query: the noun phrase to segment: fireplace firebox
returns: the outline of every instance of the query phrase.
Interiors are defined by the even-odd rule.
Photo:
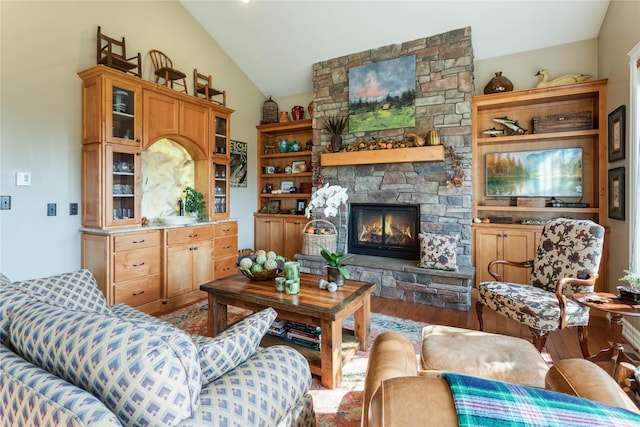
[[[354,254],[360,254],[395,258],[411,260],[419,259],[419,245],[418,236],[420,225],[419,205],[398,204],[351,203],[349,211],[348,252]]]

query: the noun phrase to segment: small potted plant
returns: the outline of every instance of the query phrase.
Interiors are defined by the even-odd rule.
[[[207,220],[206,207],[206,202],[203,194],[190,187],[186,187],[184,191],[185,197],[184,206],[184,210],[187,212],[197,216],[199,221]]]
[[[629,286],[618,286],[617,288],[620,293],[620,298],[623,299],[630,300],[634,302],[640,302],[640,273],[634,273],[628,270],[623,271],[627,274],[617,280],[621,281],[625,281],[629,283]]]
[[[321,129],[328,132],[332,135],[330,147],[331,147],[331,151],[338,151],[342,150],[342,134],[346,128],[348,123],[348,116],[328,115],[323,121],[321,125]]]
[[[347,259],[343,253],[338,254],[330,251],[322,246],[321,255],[327,262],[327,280],[330,282],[335,282],[339,286],[344,286],[344,280],[350,278],[350,274],[343,263],[343,261]]]

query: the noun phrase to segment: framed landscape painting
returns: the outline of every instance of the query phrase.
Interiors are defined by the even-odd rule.
[[[415,127],[416,68],[416,59],[414,55],[354,67],[349,69],[349,133],[386,129],[409,128]]]

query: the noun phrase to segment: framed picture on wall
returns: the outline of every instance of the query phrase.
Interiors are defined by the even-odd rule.
[[[609,218],[625,221],[625,170],[624,166],[608,170],[608,214]]]
[[[305,199],[297,199],[296,204],[296,213],[299,214],[303,214],[306,208],[307,202],[307,200]]]
[[[624,104],[608,115],[608,158],[609,162],[612,162],[625,159],[625,144],[626,108]]]

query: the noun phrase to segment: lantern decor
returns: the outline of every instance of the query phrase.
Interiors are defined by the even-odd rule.
[[[265,101],[263,105],[262,118],[261,124],[265,124],[276,123],[279,121],[279,110],[278,106],[276,102],[272,100],[271,95],[268,100]]]

